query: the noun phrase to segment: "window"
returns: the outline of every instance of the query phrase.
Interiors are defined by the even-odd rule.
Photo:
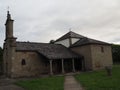
[[[101,47],[101,51],[103,54],[104,50],[104,47],[102,45]]]
[[[26,63],[25,59],[22,59],[21,64],[22,65],[26,65]]]

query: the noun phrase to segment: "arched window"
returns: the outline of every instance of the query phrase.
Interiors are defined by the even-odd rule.
[[[25,59],[22,59],[21,64],[22,65],[26,65],[26,63]]]

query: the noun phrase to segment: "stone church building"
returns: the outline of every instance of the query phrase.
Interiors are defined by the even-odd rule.
[[[52,75],[57,74],[63,74],[72,72],[76,72],[85,71],[102,69],[106,66],[111,66],[112,64],[112,58],[111,49],[111,45],[105,42],[100,41],[92,39],[89,38],[78,34],[71,31],[61,37],[55,41],[51,43],[40,43],[28,42],[24,42],[16,41],[17,38],[13,36],[13,24],[14,20],[11,19],[11,16],[8,11],[7,15],[7,19],[5,24],[6,30],[6,35],[3,48],[4,49],[3,60],[3,68],[4,73],[6,76],[14,78],[15,77],[27,77],[44,75],[48,74]]]

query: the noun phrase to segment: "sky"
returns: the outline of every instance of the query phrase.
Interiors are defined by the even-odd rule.
[[[71,30],[72,31],[85,36],[88,37],[99,40],[111,43],[120,44],[120,0],[0,0],[0,46],[2,47],[4,42],[5,36],[5,28],[4,24],[5,24],[8,7],[9,5],[9,10],[13,20],[14,20],[14,36],[17,37],[17,41],[41,42],[43,42],[47,43],[51,40],[55,40],[57,39]]]

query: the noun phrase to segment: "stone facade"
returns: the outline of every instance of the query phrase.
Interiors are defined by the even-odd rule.
[[[75,47],[71,48],[71,50],[79,54],[84,56],[84,58],[85,70],[92,70],[92,60],[91,53],[91,49],[90,45],[84,45],[86,46]]]
[[[42,56],[35,52],[29,52],[31,51],[27,52],[25,51],[23,52],[17,51],[15,55],[15,59],[16,60],[12,61],[12,67],[13,65],[12,70],[12,77],[26,77],[35,76],[39,76],[43,74],[49,74],[49,62]]]
[[[6,28],[6,35],[5,42],[3,48],[4,49],[3,56],[3,67],[4,71],[3,69],[5,76],[6,74],[9,78],[11,76],[12,70],[12,65],[13,67],[12,62],[15,58],[16,43],[16,39],[13,35],[13,21],[15,20],[12,20],[10,15],[8,10],[7,19],[5,24]]]
[[[36,43],[22,42],[18,43],[17,44],[16,39],[13,35],[13,21],[15,20],[12,20],[10,15],[8,11],[8,13],[7,18],[5,26],[6,26],[6,36],[3,49],[4,49],[3,58],[3,68],[4,74],[8,77],[13,77],[11,78],[18,77],[24,77],[39,76],[43,74],[49,74],[58,73],[73,72],[83,70],[96,70],[105,68],[107,66],[112,66],[112,59],[111,48],[110,44],[109,44],[95,40],[88,38],[85,37],[70,31],[70,32],[65,35],[59,39],[58,40],[55,44]],[[58,43],[63,45],[57,45]],[[19,47],[19,49],[16,48]]]
[[[107,66],[112,66],[113,63],[112,60],[111,46],[109,45],[104,45],[90,44],[92,45],[87,45],[75,47],[71,48],[72,50],[73,51],[80,54],[84,56],[85,65],[85,69],[88,70],[93,70],[102,69],[106,67]]]
[[[35,52],[31,52],[30,50],[29,52],[23,51],[25,52],[21,51],[23,52],[19,51],[15,51],[14,57],[15,58],[11,60],[6,58],[4,60],[4,72],[6,76],[7,74],[7,77],[13,77],[11,78],[22,77],[28,77],[35,76],[39,76],[43,74],[49,74],[49,68],[50,70],[49,66],[49,62],[42,56]],[[24,59],[24,63],[23,65],[23,61]],[[8,57],[10,55],[9,53]]]
[[[11,75],[12,70],[11,72],[12,69],[12,62],[15,58],[15,46],[12,46],[11,39],[7,39],[5,43],[4,44],[3,60],[3,69],[5,70],[3,70],[6,76],[7,75],[9,78]]]
[[[106,67],[107,66],[112,66],[113,62],[112,63],[112,59],[111,46],[103,45],[89,45],[91,46],[91,50],[92,62],[92,66],[93,70],[102,69]]]

